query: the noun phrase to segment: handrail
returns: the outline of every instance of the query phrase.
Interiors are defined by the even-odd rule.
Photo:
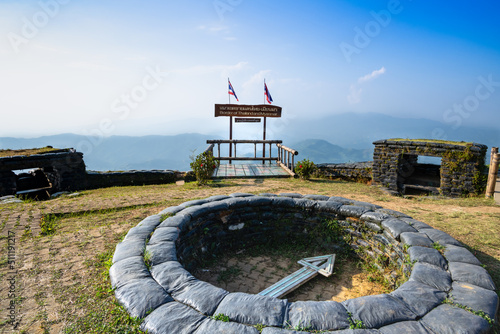
[[[281,144],[277,144],[278,150],[278,161],[277,163],[290,174],[290,175],[294,177],[296,175],[294,171],[294,158],[296,154],[297,156],[299,152],[290,148],[287,147]]]
[[[299,152],[283,145],[282,144],[282,140],[207,140],[208,148],[203,152],[211,152],[215,159],[220,161],[227,160],[230,164],[232,160],[249,161],[261,161],[264,163],[267,161],[271,162],[274,161],[284,169],[292,176],[296,175],[294,171],[294,157],[299,154]],[[237,144],[254,144],[254,157],[237,157]],[[230,144],[229,156],[225,157],[221,155],[221,144]],[[257,144],[263,144],[264,151],[262,157],[257,157]],[[278,157],[272,157],[272,144],[276,144],[278,151]],[[265,145],[269,143],[269,156],[266,158]],[[217,144],[217,155],[214,154],[214,148]],[[234,156],[232,149],[234,144]]]
[[[207,152],[211,152],[213,156],[213,152],[214,144],[212,144],[208,146],[203,153],[204,154],[209,153]]]
[[[289,152],[294,155],[298,155],[298,151],[292,149],[280,144],[277,144],[277,147],[280,148],[281,148]]]
[[[215,156],[212,146],[212,153],[216,159],[220,161],[224,160],[228,160],[230,164],[234,160],[257,161],[261,160],[264,164],[267,161],[278,161],[278,157],[272,157],[272,144],[281,144],[283,140],[207,140],[207,144],[213,145],[217,145],[217,156]],[[254,144],[254,157],[237,157],[237,144]],[[221,144],[230,144],[229,155],[230,156],[226,157],[221,156]],[[263,148],[262,157],[257,157],[257,144],[263,144]],[[269,144],[269,155],[270,156],[266,157],[266,152],[265,148],[266,144]],[[233,151],[233,144],[234,146],[234,154]]]
[[[240,144],[238,143],[243,143],[270,144],[281,144],[283,140],[207,140],[207,144],[218,144],[229,143],[233,143]]]

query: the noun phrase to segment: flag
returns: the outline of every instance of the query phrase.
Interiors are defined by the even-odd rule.
[[[235,100],[239,101],[233,88],[231,83],[230,82],[228,78],[228,82],[229,88],[228,86],[229,91],[228,89],[228,94],[232,95],[237,99]]]
[[[270,105],[273,101],[273,100],[271,96],[267,87],[266,83],[264,83],[265,88],[264,86],[265,96],[267,101]]]

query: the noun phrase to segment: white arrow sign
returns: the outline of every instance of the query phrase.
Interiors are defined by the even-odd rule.
[[[335,254],[327,255],[301,259],[297,262],[304,267],[300,269],[259,293],[259,295],[268,296],[279,298],[289,293],[319,274],[328,277],[332,275],[335,258]]]

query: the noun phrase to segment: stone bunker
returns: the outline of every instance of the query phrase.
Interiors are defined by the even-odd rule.
[[[307,333],[311,331],[323,331],[335,333],[355,333],[348,328],[363,327],[362,333],[484,333],[490,330],[489,320],[494,319],[498,306],[498,299],[493,281],[476,257],[451,236],[405,214],[368,203],[321,195],[279,194],[264,194],[256,195],[238,193],[227,196],[214,196],[167,208],[158,214],[146,218],[128,232],[123,241],[116,246],[110,276],[116,297],[132,316],[143,318],[142,329],[151,333],[225,333],[258,334],[258,326],[263,334],[290,333]],[[393,273],[407,276],[408,280],[391,293],[350,299],[340,303],[332,301],[292,301],[238,292],[232,293],[195,278],[188,272],[212,254],[229,250],[237,243],[248,245],[279,237],[282,243],[290,235],[302,235],[326,219],[335,219],[342,225],[345,236],[351,247],[365,253],[368,258],[384,256],[391,267],[400,267]],[[229,322],[215,320],[214,316],[220,314],[229,317]]]
[[[487,146],[482,144],[461,142],[450,142],[435,140],[388,139],[374,142],[374,149],[372,173],[374,183],[382,185],[390,190],[404,194],[410,191],[418,191],[439,194],[456,197],[469,194],[481,193],[485,184],[483,175],[485,171],[485,161]],[[419,163],[418,158],[423,156],[442,158],[439,165]]]

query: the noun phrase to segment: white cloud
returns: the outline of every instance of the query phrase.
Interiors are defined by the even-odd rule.
[[[362,89],[357,86],[364,84],[369,81],[373,80],[380,76],[386,72],[386,68],[384,66],[379,69],[375,70],[368,74],[359,78],[358,77],[357,84],[351,84],[347,98],[350,104],[356,104],[360,102],[361,102],[361,97]]]
[[[383,67],[378,70],[375,70],[369,74],[366,75],[358,79],[358,83],[361,83],[372,80],[385,73],[386,71],[385,67]]]

